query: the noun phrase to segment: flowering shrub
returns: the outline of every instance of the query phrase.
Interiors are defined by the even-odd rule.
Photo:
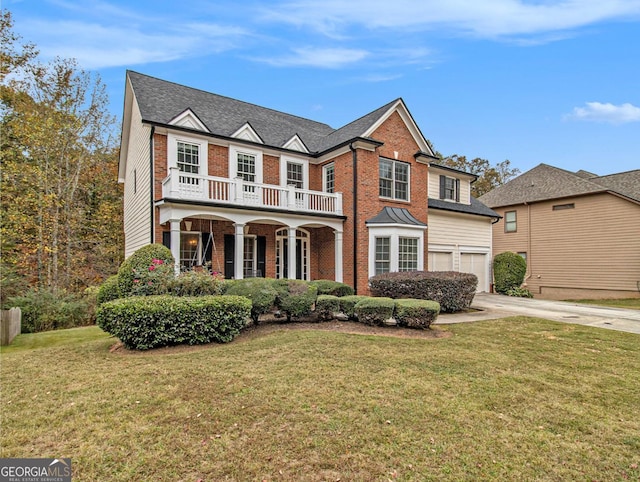
[[[122,263],[118,271],[118,280],[120,295],[122,296],[158,294],[167,292],[169,282],[174,278],[174,259],[169,249],[159,244],[151,244],[138,249]]]
[[[161,259],[153,258],[151,264],[146,268],[133,268],[134,276],[132,282],[132,288],[130,292],[131,296],[143,296],[165,294],[169,291],[169,284],[173,282],[174,276],[174,267],[166,263]]]

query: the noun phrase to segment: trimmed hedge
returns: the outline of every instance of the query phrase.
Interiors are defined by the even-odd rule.
[[[168,289],[170,294],[177,296],[196,296],[219,295],[223,294],[224,286],[224,281],[212,275],[207,270],[199,271],[190,270],[182,273],[173,279],[169,281]]]
[[[275,305],[278,292],[276,288],[274,279],[264,278],[247,278],[239,280],[230,280],[225,282],[225,294],[230,295],[243,296],[247,298],[251,301],[251,318],[256,325],[260,315],[265,314],[271,311]]]
[[[523,257],[516,253],[507,251],[499,254],[494,257],[493,265],[494,283],[494,288],[497,293],[505,294],[510,290],[518,288],[522,285],[526,273],[527,265]]]
[[[411,272],[395,272],[382,274],[370,278],[369,283],[371,292],[374,296],[396,298],[406,298],[432,300],[439,303],[442,312],[455,312],[464,310],[469,308],[475,295],[478,280],[475,274],[452,272],[409,271]]]
[[[316,306],[315,310],[321,320],[327,321],[333,319],[335,313],[340,311],[340,298],[336,296],[323,294],[318,296],[316,302]]]
[[[168,285],[174,276],[174,259],[169,249],[162,244],[149,244],[137,250],[122,263],[118,271],[118,279],[121,296],[163,294],[168,291]]]
[[[360,301],[364,299],[371,298],[363,295],[351,295],[349,296],[340,297],[339,300],[340,311],[346,315],[351,319],[356,319],[355,308],[356,304]]]
[[[97,323],[105,331],[119,338],[126,347],[131,349],[144,350],[171,345],[184,344],[190,345],[214,342],[229,342],[245,327],[251,311],[251,304],[248,299],[238,296],[177,297],[166,295],[134,297],[115,300],[102,304],[97,310]]]
[[[354,311],[359,321],[368,325],[382,325],[385,321],[393,316],[395,304],[393,299],[386,297],[368,297],[356,303]]]
[[[394,316],[399,326],[405,326],[411,328],[417,328],[428,329],[433,321],[435,321],[440,311],[440,305],[434,301],[415,299],[396,299],[395,306]]]
[[[101,284],[98,290],[97,297],[97,303],[100,304],[117,299],[121,297],[119,283],[119,278],[117,274],[109,277]]]
[[[316,286],[318,291],[318,295],[331,295],[339,297],[354,295],[354,289],[350,286],[344,283],[339,282],[331,280],[314,280],[309,283]]]
[[[278,293],[276,300],[276,306],[286,314],[288,323],[294,318],[310,314],[317,297],[317,288],[308,282],[301,280],[285,279],[275,280],[275,286]]]

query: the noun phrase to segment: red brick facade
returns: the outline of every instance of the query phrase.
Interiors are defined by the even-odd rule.
[[[415,218],[426,224],[428,220],[427,206],[428,166],[415,160],[414,155],[421,149],[398,113],[394,111],[370,137],[384,144],[374,150],[356,148],[357,187],[354,182],[354,160],[352,151],[345,152],[318,165],[309,163],[309,190],[323,191],[323,166],[329,163],[335,164],[335,192],[342,193],[343,212],[346,217],[343,226],[343,278],[345,283],[356,286],[359,294],[368,294],[369,252],[369,234],[365,221],[377,215],[386,206],[407,208]],[[335,235],[330,227],[303,228],[310,232],[310,279],[333,279],[335,275]],[[405,162],[410,165],[410,201],[402,201],[380,198],[379,193],[379,157]],[[212,251],[212,269],[224,271],[224,234],[235,234],[232,222],[202,220],[193,218],[191,231],[214,232],[215,247]],[[285,226],[277,224],[249,223],[249,234],[266,237],[266,277],[276,277],[276,231]],[[167,175],[167,135],[154,134],[154,154],[155,198],[162,199],[162,181]],[[229,147],[208,144],[208,172],[210,176],[229,177]],[[263,159],[263,183],[280,185],[280,158],[264,154]],[[159,225],[156,208],[155,231],[155,240],[161,244],[164,232],[169,230],[169,225]],[[424,236],[424,268],[427,269],[427,232]],[[354,203],[354,191],[358,197]],[[315,220],[310,218],[309,223],[313,224]],[[185,229],[183,221],[181,229]]]

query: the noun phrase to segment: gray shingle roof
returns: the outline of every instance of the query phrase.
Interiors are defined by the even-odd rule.
[[[380,213],[368,220],[366,220],[366,224],[398,224],[418,226],[426,227],[427,225],[418,220],[405,208],[388,207],[388,206],[382,209]]]
[[[495,218],[502,218],[499,214],[475,198],[471,196],[471,204],[469,205],[436,199],[428,198],[428,208],[431,209],[443,210],[467,214],[483,216]]]
[[[584,171],[575,173],[544,164],[540,164],[534,168],[498,187],[478,199],[492,208],[512,205],[595,193],[600,192],[613,191],[640,202],[640,170],[606,176],[585,178]]]
[[[597,177],[590,180],[610,190],[640,202],[640,169],[631,171]]]
[[[189,109],[198,117],[212,134],[225,137],[229,137],[248,122],[267,146],[281,147],[295,135],[299,137],[312,154],[325,151],[360,136],[389,110],[394,101],[337,130],[326,124],[185,86],[148,76],[128,70],[127,75],[130,81],[144,121],[160,124],[166,124],[180,114]]]

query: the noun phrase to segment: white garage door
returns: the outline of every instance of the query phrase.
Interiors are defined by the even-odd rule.
[[[488,291],[486,266],[487,256],[486,254],[472,253],[461,253],[460,258],[460,272],[475,274],[478,278],[478,284],[477,291],[482,292]]]
[[[429,256],[428,267],[429,271],[451,271],[453,268],[453,253],[449,252],[429,252]]]

